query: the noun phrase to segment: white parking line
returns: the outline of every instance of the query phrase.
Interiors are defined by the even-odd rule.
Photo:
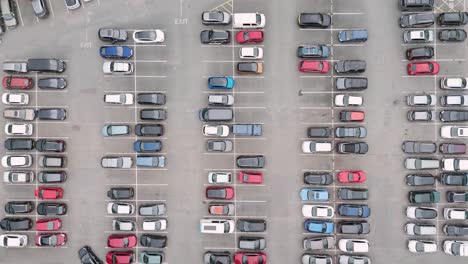
[[[165,63],[168,61],[166,60],[134,60],[134,62],[150,63]]]
[[[103,77],[110,78],[167,78],[167,76],[161,75],[161,76],[143,75],[139,76],[135,75],[106,75]]]
[[[18,0],[15,0],[15,4],[17,8],[19,15],[19,19],[22,26],[24,26],[23,20],[22,17],[22,13],[19,5],[18,4]]]
[[[266,92],[260,91],[238,91],[234,92],[234,94],[263,94]],[[202,93],[208,94],[217,93],[230,94],[233,92],[222,91],[210,92],[204,91]]]
[[[48,2],[48,6],[50,11],[53,18],[55,18],[54,10],[52,4],[51,5],[51,0],[47,0]]]
[[[111,183],[109,184],[105,184],[108,186],[167,186],[170,184],[155,184],[147,183],[149,184],[141,183]]]

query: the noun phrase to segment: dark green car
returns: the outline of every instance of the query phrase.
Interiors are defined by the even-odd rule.
[[[140,254],[140,262],[146,264],[159,264],[163,263],[164,257],[164,256],[163,252],[155,251],[142,251]]]
[[[410,191],[408,196],[410,203],[420,204],[427,203],[438,203],[440,200],[440,194],[439,192],[434,190],[429,190],[431,191]]]

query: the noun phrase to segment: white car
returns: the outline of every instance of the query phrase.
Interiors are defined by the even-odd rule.
[[[442,138],[461,138],[468,137],[468,127],[464,126],[442,126],[440,129],[440,133]]]
[[[202,132],[204,136],[210,136],[227,137],[229,134],[229,127],[226,125],[204,125],[202,128]]]
[[[467,80],[466,78],[458,77],[446,77],[440,79],[440,88],[443,89],[456,89],[458,90],[463,89],[467,89]]]
[[[79,0],[65,0],[65,4],[67,8],[67,9],[72,10],[78,9],[81,5]]]
[[[369,241],[365,239],[340,239],[338,243],[338,246],[341,251],[346,252],[363,253],[367,253],[369,250]]]
[[[331,152],[332,150],[332,143],[330,142],[322,142],[308,141],[304,141],[302,144],[302,149],[303,153],[324,153]]]
[[[32,171],[5,171],[3,176],[3,181],[6,183],[18,184],[25,183],[29,183],[34,182],[34,177],[35,179],[34,172]]]
[[[208,174],[208,182],[211,183],[220,183],[222,184],[227,183],[231,183],[232,179],[232,174],[228,172],[211,172],[209,173]]]
[[[29,95],[25,93],[4,93],[2,96],[2,102],[7,105],[27,105],[29,102]]]
[[[415,94],[407,96],[407,105],[410,106],[432,106],[436,105],[437,99],[438,98],[434,95],[430,94]]]
[[[123,219],[114,219],[112,222],[112,224],[113,230],[118,231],[132,231],[136,229],[136,225],[135,221],[131,220]]]
[[[468,256],[468,241],[444,240],[443,248],[444,252],[450,255],[457,256]]]
[[[234,98],[232,95],[226,94],[210,94],[208,97],[208,104],[214,106],[230,106],[234,104]]]
[[[163,231],[167,229],[167,220],[165,219],[147,219],[143,221],[143,230],[148,231]]]
[[[32,161],[33,159],[32,155],[5,155],[7,156],[3,156],[1,162],[3,167],[8,168],[24,167],[28,167],[32,165]]]
[[[407,206],[406,211],[406,216],[411,219],[433,219],[437,218],[437,211],[435,208],[427,207]]]
[[[468,169],[468,159],[464,158],[446,158],[441,160],[442,166],[442,170],[445,171],[452,171],[450,172],[457,171],[467,171]]]
[[[433,235],[435,236],[437,232],[437,229],[435,225],[428,224],[412,223],[407,223],[404,228],[406,234],[409,235],[416,235],[420,236],[429,235]]]
[[[467,220],[468,218],[468,209],[464,208],[444,208],[443,213],[444,219],[449,220]]]
[[[107,206],[107,210],[108,214],[117,215],[130,215],[134,213],[135,209],[134,205],[126,203],[119,203],[109,202]]]
[[[335,96],[335,106],[343,107],[352,106],[361,106],[363,103],[363,98],[360,96],[352,96],[343,94],[339,94]]]
[[[127,169],[133,167],[133,161],[132,157],[125,157],[127,156],[119,157],[112,157],[106,156],[101,159],[101,166],[104,168]]]
[[[248,59],[252,60],[259,59],[263,59],[263,48],[259,47],[241,47],[239,51],[239,55],[240,59]]]
[[[409,251],[413,253],[429,253],[436,252],[437,250],[437,244],[435,241],[425,240],[409,240],[407,246]]]
[[[137,43],[160,43],[164,42],[165,38],[165,33],[161,30],[157,29],[155,30],[138,30],[134,31],[133,36],[134,41]]]
[[[6,134],[6,135],[13,136],[31,136],[33,133],[33,125],[28,123],[7,123],[6,125],[5,123],[5,128],[4,130]]]
[[[15,248],[26,247],[28,243],[28,238],[26,235],[14,234],[7,234],[3,235],[0,235],[0,247],[11,248]]]
[[[133,72],[133,64],[129,62],[120,62],[108,61],[103,63],[103,73],[108,74],[127,75],[132,74]]]
[[[128,105],[133,105],[134,101],[134,95],[129,93],[122,93],[118,94],[105,94],[104,97],[104,102],[109,104]]]
[[[468,106],[468,95],[446,95],[440,97],[440,102],[442,106],[455,106],[453,107],[460,106],[464,107]]]
[[[323,218],[332,218],[334,215],[334,208],[330,206],[320,205],[303,205],[302,208],[302,213],[304,217]]]

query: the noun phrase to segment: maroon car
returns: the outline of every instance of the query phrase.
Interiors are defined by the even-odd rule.
[[[439,149],[442,154],[465,154],[466,152],[466,145],[462,143],[442,143],[444,144],[440,144]]]

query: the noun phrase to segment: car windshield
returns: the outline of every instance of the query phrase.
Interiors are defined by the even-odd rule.
[[[459,243],[453,243],[451,249],[451,250],[453,254],[458,256],[459,254],[460,256],[460,252],[461,244]]]
[[[417,242],[415,248],[416,246],[416,251],[419,252],[424,252],[424,244],[420,242]]]
[[[224,233],[228,233],[230,230],[230,224],[227,222],[225,222],[224,225]]]
[[[210,80],[210,84],[214,86],[220,86],[222,87],[227,86],[227,79],[225,78],[213,78],[211,79]]]
[[[136,35],[137,39],[144,40],[152,40],[156,39],[156,32],[154,31],[140,31],[142,32],[137,32]]]
[[[214,21],[223,21],[223,14],[220,12],[211,12],[207,14],[209,15],[208,16],[207,20]]]

